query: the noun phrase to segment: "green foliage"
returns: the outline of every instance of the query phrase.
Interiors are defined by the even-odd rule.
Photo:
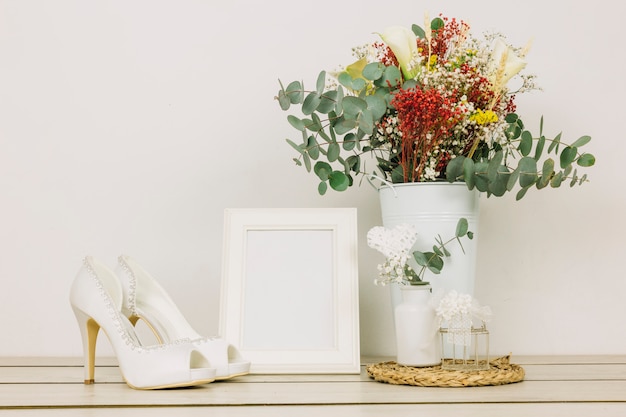
[[[414,251],[413,254],[414,259],[421,268],[417,271],[409,270],[409,274],[405,274],[410,277],[410,284],[417,285],[428,284],[423,279],[424,275],[427,270],[435,274],[440,274],[444,266],[444,258],[451,256],[447,246],[456,240],[464,253],[464,249],[460,238],[466,237],[471,240],[474,236],[473,232],[468,230],[468,222],[466,218],[461,218],[457,223],[455,236],[444,242],[440,235],[435,238],[436,244],[432,246],[432,251]]]
[[[337,76],[338,85],[329,88],[325,87],[326,72],[322,71],[318,76],[315,90],[307,91],[300,81],[291,82],[286,87],[279,81],[281,87],[276,98],[282,110],[288,111],[293,105],[299,106],[304,117],[287,115],[288,123],[302,135],[301,144],[287,138],[287,143],[298,152],[299,156],[294,159],[297,165],[304,165],[308,172],[312,169],[321,182],[318,187],[318,192],[323,195],[330,188],[336,191],[344,191],[354,184],[354,177],[361,175],[369,177],[377,172],[362,172],[363,156],[368,153],[373,154],[378,163],[377,168],[394,182],[404,182],[404,174],[397,160],[397,155],[387,154],[383,144],[371,138],[377,123],[386,113],[393,94],[392,86],[398,86],[402,79],[400,70],[393,66],[386,67],[379,63],[369,63],[363,69],[361,78],[353,78],[345,71]],[[560,133],[552,139],[543,135],[543,117],[541,121],[539,135],[533,135],[516,114],[508,114],[505,119],[508,124],[507,135],[508,143],[488,145],[483,143],[469,154],[456,156],[449,162],[445,171],[445,179],[450,182],[464,181],[470,190],[475,188],[489,196],[499,197],[515,191],[517,200],[522,199],[529,189],[557,188],[567,180],[570,186],[580,185],[588,180],[586,174],[579,177],[573,167],[589,168],[595,164],[595,156],[579,150],[591,140],[590,136],[582,136],[569,145],[562,142]],[[420,27],[414,25],[413,29],[418,37],[424,32]],[[409,88],[411,81],[407,81],[403,87]],[[433,20],[434,27],[442,23]],[[371,86],[375,86],[374,94],[370,90]]]
[[[588,180],[586,175],[579,177],[574,165],[586,168],[595,165],[595,158],[593,154],[581,152],[580,148],[592,139],[588,136],[582,136],[570,145],[564,144],[561,140],[561,132],[553,138],[546,138],[543,134],[543,117],[541,121],[539,135],[535,136],[525,128],[521,119],[515,114],[509,114],[506,119],[508,125],[506,151],[501,146],[488,149],[485,154],[461,155],[451,160],[446,169],[446,178],[449,182],[464,181],[470,190],[475,188],[489,196],[501,196],[516,189],[516,200],[522,199],[530,188],[542,189],[547,187],[558,188],[567,178],[571,187],[582,184]],[[555,168],[557,158],[560,170]],[[548,143],[547,151],[544,147]]]
[[[277,99],[282,110],[289,110],[292,105],[299,105],[304,118],[288,115],[287,119],[291,126],[302,133],[302,143],[298,144],[288,138],[287,141],[300,155],[295,163],[305,165],[310,172],[311,160],[316,161],[314,172],[323,184],[318,185],[318,192],[324,195],[329,186],[336,191],[344,191],[353,184],[353,176],[363,174],[360,170],[362,165],[361,157],[365,152],[372,152],[371,145],[368,150],[363,149],[374,129],[377,121],[386,113],[389,96],[389,89],[379,88],[376,94],[367,94],[367,82],[361,78],[354,79],[345,72],[338,76],[339,85],[334,88],[324,90],[324,82],[327,74],[323,71],[318,75],[316,91],[306,91],[301,82],[291,82],[285,89],[282,83]],[[369,81],[385,85],[389,82],[397,84],[402,77],[397,67],[386,67],[370,64],[363,70],[363,75]],[[351,93],[346,95],[346,89]],[[385,89],[388,94],[382,94]]]

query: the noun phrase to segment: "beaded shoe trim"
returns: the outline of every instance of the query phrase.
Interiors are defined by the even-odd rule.
[[[96,273],[92,263],[89,257],[85,257],[83,263],[86,270],[98,289],[99,295],[103,300],[108,314],[114,324],[116,332],[119,334],[125,344],[133,351],[140,353],[148,353],[164,351],[178,345],[191,343],[191,339],[188,338],[178,339],[168,343],[149,346],[141,346],[131,337],[123,323],[121,313],[115,307],[113,301],[101,282]]]

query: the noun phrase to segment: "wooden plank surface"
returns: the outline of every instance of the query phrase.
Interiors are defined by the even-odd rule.
[[[523,365],[526,374],[525,381],[544,380],[626,380],[626,364],[589,364],[585,363],[574,365],[549,364],[545,365]],[[18,384],[33,383],[39,384],[46,383],[74,383],[83,384],[83,371],[81,367],[73,366],[30,366],[28,367],[0,367],[0,384],[20,383]],[[357,382],[370,380],[363,368],[360,375],[271,375],[248,375],[234,379],[228,382],[235,383],[282,382],[322,382],[326,381],[339,382]],[[96,367],[96,382],[101,383],[123,383],[120,371],[116,366]]]
[[[82,383],[83,371],[77,358],[0,358],[0,416],[108,416],[115,410],[116,417],[149,414],[154,417],[178,414],[188,416],[298,416],[341,415],[345,417],[356,416],[406,415],[417,416],[524,416],[626,416],[626,356],[588,357],[517,357],[512,361],[522,365],[526,371],[526,380],[520,383],[493,387],[465,388],[430,388],[390,385],[376,382],[367,376],[364,367],[360,375],[250,375],[193,388],[150,391],[133,390],[124,383],[114,359],[100,359],[96,372],[97,384],[86,386]]]
[[[250,405],[343,404],[403,404],[438,403],[494,403],[545,402],[626,402],[626,381],[526,381],[521,383],[494,387],[462,388],[429,388],[391,385],[375,383],[326,382],[300,383],[251,383],[247,384],[222,382],[186,389],[150,391],[133,390],[120,383],[85,386],[76,384],[0,384],[0,408],[13,407],[88,407],[190,405],[194,406],[213,405]]]
[[[169,417],[173,416],[196,417],[315,417],[323,416],[334,417],[390,417],[394,416],[429,417],[551,417],[559,416],[568,417],[626,417],[626,404],[620,403],[551,403],[549,404],[491,404],[487,405],[475,404],[367,405],[316,406],[255,406],[233,407],[173,407],[133,408],[47,409],[0,410],[0,417],[109,417],[113,415],[117,417]]]

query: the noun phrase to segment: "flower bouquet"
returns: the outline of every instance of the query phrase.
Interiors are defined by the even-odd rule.
[[[568,144],[561,141],[561,133],[550,139],[543,134],[543,117],[537,134],[531,133],[516,112],[515,95],[538,89],[534,76],[525,73],[527,47],[520,48],[508,44],[503,34],[487,33],[479,39],[472,35],[468,24],[455,18],[439,17],[431,20],[426,16],[424,26],[391,27],[379,34],[379,40],[354,48],[355,62],[333,73],[320,72],[314,89],[306,89],[301,81],[293,81],[285,86],[282,82],[276,99],[285,112],[297,105],[302,115],[287,115],[288,122],[301,134],[301,141],[286,140],[299,154],[294,160],[319,177],[318,193],[325,194],[329,187],[337,191],[344,191],[354,184],[355,178],[392,183],[435,181],[464,181],[470,190],[475,188],[489,196],[501,196],[516,189],[516,198],[521,199],[530,188],[558,187],[567,180],[571,186],[587,181],[586,175],[579,176],[576,167],[589,167],[595,164],[595,156],[579,151],[592,138],[583,136]]]

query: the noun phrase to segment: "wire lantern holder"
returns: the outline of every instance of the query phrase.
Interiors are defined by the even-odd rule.
[[[473,326],[466,328],[440,327],[439,331],[441,339],[442,360],[441,365],[441,370],[466,371],[476,371],[489,369],[489,332],[484,321],[477,327]]]

